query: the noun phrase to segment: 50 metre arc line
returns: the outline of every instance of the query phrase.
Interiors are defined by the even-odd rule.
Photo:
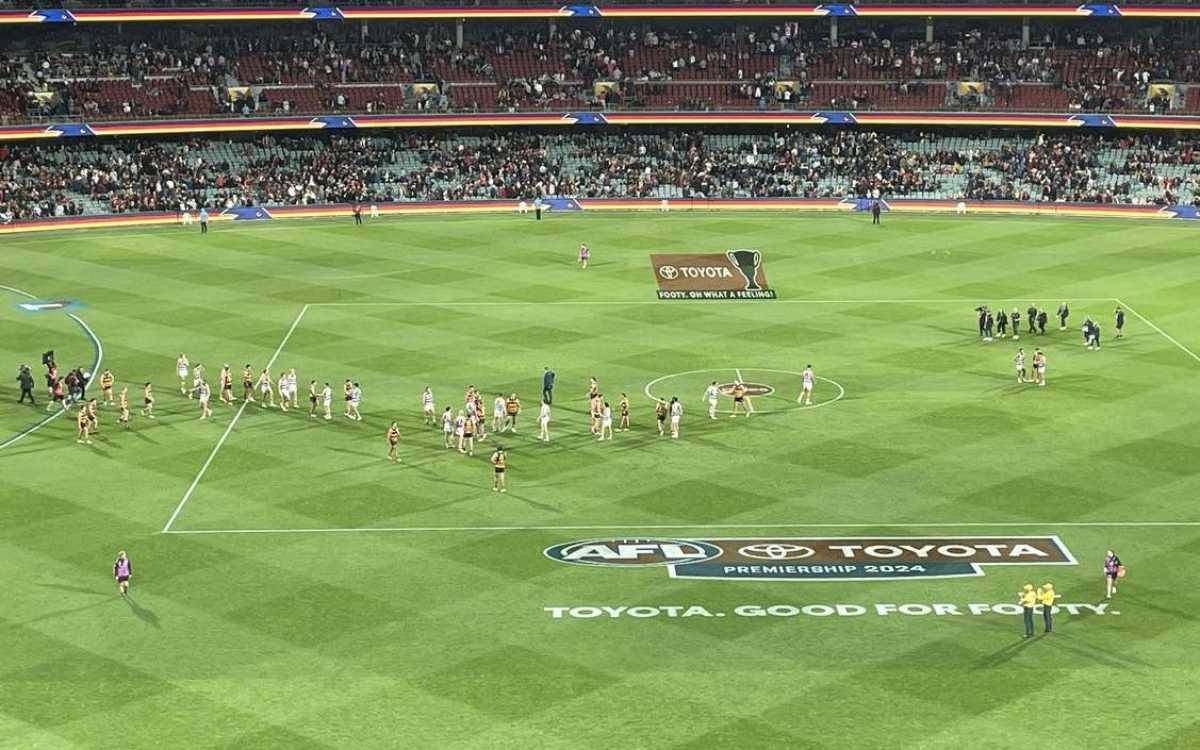
[[[77,323],[87,336],[93,345],[94,355],[91,372],[96,373],[99,369],[103,360],[103,345],[92,329],[79,317],[73,313],[67,313],[68,317]],[[59,417],[65,410],[65,406],[27,428],[17,433],[0,444],[0,451],[14,444]],[[0,289],[31,299],[36,299],[35,295],[25,291],[0,284]]]

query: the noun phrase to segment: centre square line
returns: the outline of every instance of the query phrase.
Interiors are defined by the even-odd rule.
[[[188,488],[183,495],[164,526],[161,533],[170,533],[172,526],[176,521],[218,453],[247,407],[249,402],[245,399],[220,437]],[[295,318],[266,365],[267,370],[273,365],[311,305],[305,304]]]

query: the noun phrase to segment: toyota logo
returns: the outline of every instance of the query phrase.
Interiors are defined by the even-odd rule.
[[[673,280],[678,277],[679,273],[677,267],[670,265],[664,265],[659,268],[659,273],[662,278],[669,280]]]
[[[742,547],[737,551],[744,557],[755,559],[776,561],[781,560],[795,560],[808,558],[814,554],[814,549],[802,545],[779,543],[761,543]]]

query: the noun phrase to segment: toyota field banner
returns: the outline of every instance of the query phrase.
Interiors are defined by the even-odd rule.
[[[658,299],[775,299],[776,293],[767,286],[761,252],[749,249],[736,249],[721,253],[697,254],[654,254],[650,256],[658,287]]]

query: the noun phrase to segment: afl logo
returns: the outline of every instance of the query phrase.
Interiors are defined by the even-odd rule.
[[[675,280],[679,275],[679,271],[677,267],[672,265],[664,265],[659,268],[659,273],[661,277],[667,280]]]
[[[805,559],[815,554],[812,548],[796,544],[772,542],[749,545],[739,548],[738,554],[747,558],[772,561]]]
[[[714,559],[722,554],[722,548],[709,542],[694,540],[651,538],[620,538],[584,540],[555,545],[544,550],[546,556],[559,562],[581,565],[621,567],[666,566],[683,565]]]

